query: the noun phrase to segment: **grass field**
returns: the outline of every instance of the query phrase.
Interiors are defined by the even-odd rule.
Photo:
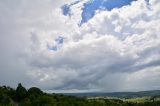
[[[154,96],[156,97],[152,96],[153,97],[149,96],[145,96],[143,97],[130,97],[126,98],[110,97],[88,97],[87,99],[91,101],[96,101],[100,102],[104,104],[104,106],[129,106],[127,105],[131,106],[129,105],[134,106],[160,106],[160,96]]]

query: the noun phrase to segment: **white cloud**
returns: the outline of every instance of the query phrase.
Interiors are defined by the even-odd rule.
[[[0,38],[1,44],[0,48],[2,51],[1,57],[3,57],[6,62],[0,61],[1,70],[5,70],[0,72],[1,79],[1,83],[15,85],[18,81],[22,81],[26,86],[38,86],[44,89],[55,89],[70,90],[68,89],[91,90],[116,91],[133,90],[160,89],[160,88],[157,84],[160,80],[159,74],[160,56],[160,35],[159,37],[160,27],[159,23],[160,21],[160,8],[159,10],[160,2],[157,0],[151,0],[148,6],[144,0],[139,0],[128,6],[118,9],[114,9],[111,11],[97,11],[94,17],[80,27],[78,25],[81,19],[80,15],[82,11],[79,9],[84,5],[80,4],[76,5],[71,8],[72,15],[71,17],[63,16],[59,7],[67,1],[50,1],[50,0],[41,2],[39,1],[33,2],[24,0],[19,7],[14,7],[14,4],[9,2],[0,3],[2,6],[0,10],[4,15],[0,17],[0,27],[4,30],[0,30],[1,34]],[[54,40],[58,37],[56,36],[64,36],[64,44],[57,45]],[[12,73],[14,73],[12,79],[16,79],[16,81],[11,83],[6,78]],[[57,46],[57,51],[49,50],[46,45]],[[10,7],[14,8],[14,12],[12,12]],[[17,77],[17,73],[19,73],[18,75],[23,77]],[[146,80],[149,76],[150,80]],[[12,69],[14,72],[9,71]]]

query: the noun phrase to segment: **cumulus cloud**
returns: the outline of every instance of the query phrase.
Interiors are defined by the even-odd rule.
[[[158,83],[160,80],[160,48],[159,50],[160,42],[160,35],[159,37],[160,27],[159,23],[160,21],[160,10],[159,8],[160,4],[159,0],[150,0],[148,4],[145,0],[140,0],[132,2],[130,5],[117,9],[116,8],[110,11],[97,10],[94,17],[87,22],[79,26],[81,19],[82,10],[84,1],[77,4],[71,7],[72,16],[63,16],[61,9],[61,5],[66,3],[66,1],[42,1],[44,2],[37,1],[33,4],[32,1],[27,1],[23,0],[18,7],[13,5],[15,3],[5,2],[1,2],[0,5],[2,5],[0,11],[5,14],[0,17],[1,46],[0,46],[2,53],[0,57],[4,58],[0,62],[1,69],[0,74],[0,81],[3,85],[6,83],[13,86],[18,82],[22,82],[27,86],[37,86],[43,89],[58,90],[69,90],[74,89],[88,91],[98,90],[101,91],[112,91],[141,90],[160,89]],[[63,37],[63,42],[57,43],[57,37]],[[13,79],[15,82],[8,82]],[[73,1],[67,1],[68,3]],[[55,49],[49,49],[51,48],[57,48]],[[6,78],[10,76],[10,79]]]

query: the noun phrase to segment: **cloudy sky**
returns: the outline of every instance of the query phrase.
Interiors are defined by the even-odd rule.
[[[0,85],[8,85],[14,87],[20,82],[27,87],[35,86],[45,90],[62,91],[66,92],[95,91],[111,92],[120,91],[135,91],[160,89],[160,0],[90,0],[79,0],[81,1],[73,0],[0,0]]]

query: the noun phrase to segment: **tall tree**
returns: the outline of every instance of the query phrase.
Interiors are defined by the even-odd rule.
[[[27,96],[27,90],[23,87],[21,83],[19,83],[16,89],[16,99],[17,101],[21,101],[23,99]]]

